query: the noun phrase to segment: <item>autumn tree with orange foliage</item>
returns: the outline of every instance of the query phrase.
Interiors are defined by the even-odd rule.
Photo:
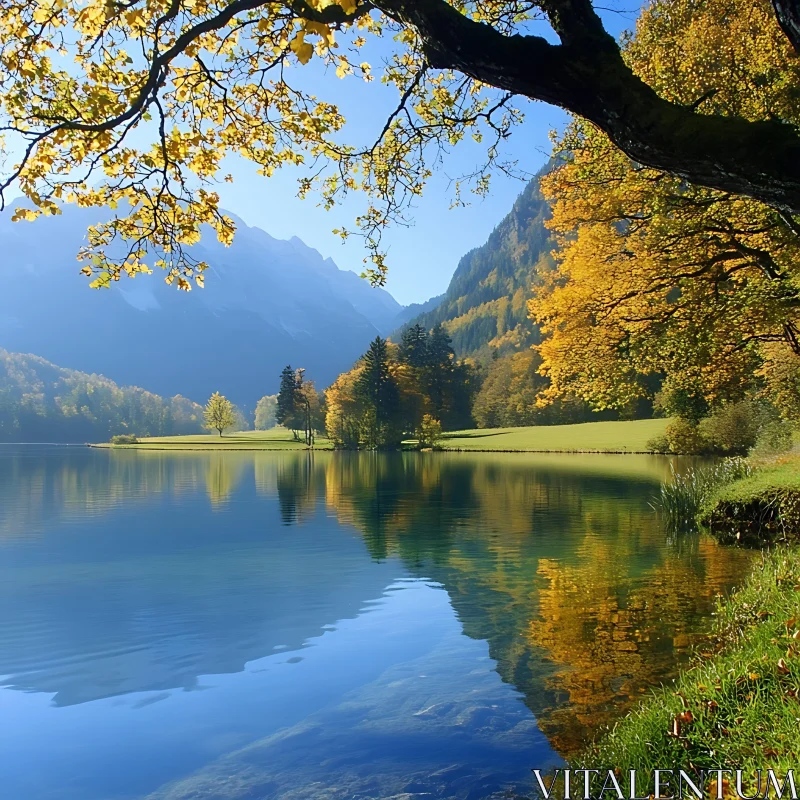
[[[785,391],[787,364],[800,375],[800,227],[786,212],[750,198],[691,185],[678,177],[631,162],[598,128],[577,119],[557,145],[566,161],[543,180],[543,190],[554,208],[550,224],[558,240],[558,266],[529,306],[532,318],[541,325],[545,338],[539,349],[550,385],[543,399],[575,394],[602,408],[619,408],[653,392],[653,376],[666,376],[665,390],[693,393],[712,405],[723,398],[732,399],[756,383],[754,372],[767,384],[778,363]],[[778,118],[799,123],[800,63],[765,0],[710,0],[700,4],[684,0],[657,0],[642,13],[635,35],[625,46],[626,57],[633,70],[672,102],[696,105],[699,112],[758,120]]]

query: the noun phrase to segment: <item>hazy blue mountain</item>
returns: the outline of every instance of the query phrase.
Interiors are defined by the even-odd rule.
[[[442,294],[431,298],[423,303],[413,303],[407,306],[399,313],[395,319],[396,326],[403,326],[410,321],[427,312],[432,311],[444,300],[446,294]]]
[[[511,210],[490,235],[486,243],[466,253],[461,259],[445,294],[437,299],[433,309],[421,309],[419,314],[406,317],[404,324],[420,323],[429,328],[438,323],[444,323],[452,338],[457,355],[488,355],[491,349],[503,353],[520,348],[533,342],[538,332],[527,317],[527,303],[539,274],[552,266],[550,252],[554,246],[545,222],[549,215],[549,207],[539,189],[539,177],[552,167],[549,163],[522,191]]]
[[[235,218],[239,228],[232,247],[225,248],[211,234],[192,250],[194,256],[212,265],[206,275],[206,288],[185,294],[165,285],[160,274],[121,281],[108,290],[90,290],[74,258],[85,237],[86,225],[98,221],[98,212],[69,206],[61,216],[44,218],[32,223],[11,223],[11,210],[0,215],[0,346],[12,351],[34,353],[65,367],[109,376],[119,383],[138,385],[165,396],[180,394],[202,402],[217,389],[243,406],[252,407],[260,396],[277,391],[280,370],[288,363],[305,370],[322,388],[353,363],[377,334],[396,329],[402,308],[386,290],[374,289],[352,272],[343,270],[298,239],[280,240]]]

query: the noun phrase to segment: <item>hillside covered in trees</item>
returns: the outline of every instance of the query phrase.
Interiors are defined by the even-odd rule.
[[[428,329],[442,323],[451,337],[454,349],[458,357],[475,356],[485,360],[495,352],[502,354],[536,342],[539,336],[527,316],[527,303],[540,274],[553,269],[553,262],[550,253],[554,245],[545,223],[550,214],[549,206],[539,190],[539,179],[551,168],[549,163],[531,180],[517,199],[512,209],[494,230],[485,244],[470,251],[462,257],[444,296],[436,307],[409,321],[408,326],[418,324]]]
[[[203,412],[199,405],[179,395],[167,399],[137,387],[121,387],[107,378],[60,367],[34,355],[13,353],[0,349],[0,441],[11,442],[49,441],[60,442],[105,441],[112,435],[131,431],[140,436],[197,433],[202,430]]]
[[[485,243],[462,257],[445,294],[436,307],[413,318],[394,338],[398,338],[414,326],[429,328],[440,325],[448,332],[457,358],[464,358],[479,367],[480,389],[475,395],[472,415],[475,423],[481,428],[571,423],[589,420],[616,419],[621,415],[616,412],[595,413],[584,401],[569,396],[561,398],[544,407],[537,404],[537,397],[548,389],[550,380],[539,372],[543,359],[530,347],[541,342],[538,326],[529,319],[528,304],[555,266],[552,254],[556,244],[546,224],[551,215],[550,206],[540,190],[540,181],[555,167],[552,160],[527,184],[508,214],[495,229]],[[629,417],[650,413],[648,404],[635,404],[625,412]]]

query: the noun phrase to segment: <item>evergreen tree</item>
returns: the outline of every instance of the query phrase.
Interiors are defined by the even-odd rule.
[[[403,333],[400,348],[400,355],[401,361],[415,368],[421,368],[425,366],[427,358],[428,333],[425,327],[419,323],[406,329]]]
[[[400,438],[397,422],[399,403],[399,393],[397,385],[389,367],[387,341],[379,336],[372,342],[362,359],[363,368],[355,386],[355,394],[365,409],[364,420],[364,440],[367,447],[379,447],[399,444]]]
[[[298,396],[299,390],[298,373],[288,364],[281,372],[280,388],[277,398],[277,404],[276,417],[277,423],[296,432],[299,428],[298,421],[299,400]],[[302,384],[302,372],[299,379]]]
[[[451,339],[441,322],[431,330],[427,340],[425,371],[425,388],[428,395],[432,415],[437,419],[441,420],[446,429],[450,427],[449,413],[452,407],[452,396],[453,372],[455,364]]]
[[[454,355],[451,338],[442,324],[438,323],[431,331],[427,339],[427,353],[426,364],[446,371],[451,370],[455,353]]]

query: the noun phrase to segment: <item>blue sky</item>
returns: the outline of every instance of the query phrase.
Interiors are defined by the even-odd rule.
[[[430,182],[413,210],[411,227],[394,226],[385,233],[384,241],[388,246],[389,277],[386,288],[403,304],[422,301],[444,292],[461,256],[484,241],[510,208],[525,182],[499,173],[494,174],[491,193],[486,199],[473,198],[470,206],[450,209],[453,193],[449,178],[471,172],[480,161],[479,148],[466,144],[455,150]],[[234,184],[223,184],[219,189],[224,207],[240,216],[248,224],[262,228],[275,237],[284,239],[296,236],[325,255],[332,257],[340,268],[361,272],[365,255],[364,243],[355,236],[344,243],[331,230],[340,227],[354,228],[353,219],[365,206],[365,197],[356,194],[343,205],[327,211],[317,207],[318,197],[311,195],[304,201],[296,197],[298,171],[284,169],[268,179],[258,175],[254,166],[240,158],[231,158],[225,166],[234,176]],[[526,122],[516,129],[507,151],[519,162],[517,167],[533,173],[546,162],[550,149],[547,131],[563,125],[567,117],[561,110],[541,103],[527,103]],[[356,136],[367,127],[380,129],[386,117],[376,115],[365,125],[363,119],[348,123]]]
[[[474,197],[470,206],[451,209],[452,179],[471,172],[480,162],[482,150],[470,142],[455,148],[430,183],[414,209],[412,227],[394,227],[385,234],[390,271],[386,288],[402,303],[422,302],[445,291],[461,256],[482,243],[510,209],[525,183],[497,172],[494,176],[490,196],[483,199]],[[285,169],[269,179],[257,175],[255,167],[237,156],[228,159],[226,165],[235,182],[218,188],[225,208],[239,215],[247,224],[257,226],[278,238],[297,237],[336,261],[340,268],[362,272],[365,253],[361,240],[355,236],[345,243],[331,231],[342,226],[352,229],[355,216],[364,208],[364,198],[358,195],[329,212],[318,207],[314,195],[305,200],[296,198],[298,171]],[[318,74],[314,90],[321,98],[339,103],[348,121],[345,139],[357,143],[373,141],[396,102],[396,94],[375,82],[367,85],[355,77],[342,81]],[[563,128],[568,118],[561,109],[538,102],[521,101],[518,105],[525,113],[525,122],[516,128],[506,148],[507,155],[518,162],[517,167],[531,175],[545,163],[550,153],[549,131]],[[633,25],[637,0],[607,0],[601,10],[607,29],[616,36]],[[377,69],[381,53],[368,53],[365,58]],[[548,28],[535,31],[553,38]]]

